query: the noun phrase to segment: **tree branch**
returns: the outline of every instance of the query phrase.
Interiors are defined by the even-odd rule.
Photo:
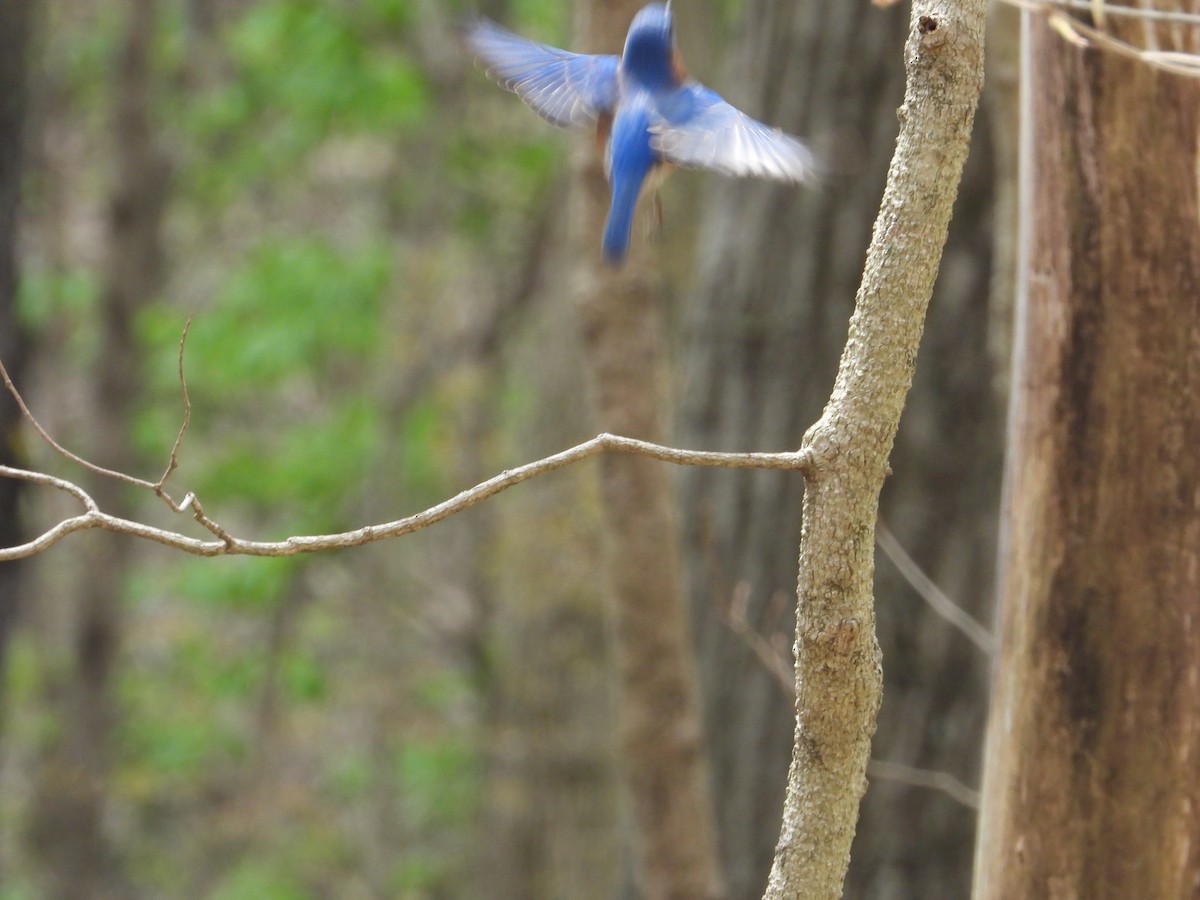
[[[190,424],[191,406],[184,371],[184,356],[187,338],[192,320],[190,315],[186,321],[180,339],[178,354],[178,377],[181,393],[181,398],[183,409],[183,415],[181,423],[171,450],[167,467],[157,483],[156,492],[159,496],[171,503],[162,490],[171,474],[178,468],[178,455],[188,428]]]
[[[70,451],[57,442],[43,427],[33,415],[20,393],[12,381],[7,369],[0,359],[0,375],[6,387],[18,405],[23,415],[41,438],[54,450],[67,459],[94,473],[135,486],[155,490],[157,485],[152,482],[94,464]]]
[[[1200,79],[1200,55],[1188,52],[1172,51],[1160,51],[1154,48],[1140,48],[1129,42],[1113,36],[1105,31],[1106,16],[1135,18],[1147,23],[1166,23],[1193,27],[1200,24],[1200,14],[1184,10],[1150,9],[1139,6],[1103,3],[1092,0],[1002,0],[1007,4],[1021,9],[1044,14],[1050,26],[1061,38],[1078,47],[1105,50],[1181,77]],[[1096,23],[1094,27],[1068,14],[1068,9],[1092,14]]]
[[[876,527],[876,542],[907,582],[927,604],[937,614],[975,644],[977,648],[989,656],[994,653],[995,640],[991,632],[945,594],[928,576],[905,550],[880,517]]]
[[[62,521],[26,544],[0,549],[0,561],[19,559],[43,552],[71,533],[93,528],[144,539],[199,556],[244,555],[266,557],[290,556],[365,545],[422,530],[520,483],[599,454],[614,452],[635,454],[675,464],[731,468],[788,469],[804,473],[808,465],[808,454],[803,451],[772,453],[727,453],[678,449],[611,434],[601,434],[572,448],[503,472],[421,512],[394,521],[334,534],[293,536],[272,543],[234,538],[205,516],[196,497],[190,493],[174,508],[178,512],[191,511],[194,517],[217,535],[219,540],[207,541],[104,513],[84,489],[66,479],[10,466],[0,466],[0,476],[53,487],[75,497],[85,508],[83,513]],[[60,448],[65,455],[90,470],[150,489],[160,495],[161,485],[95,466]],[[59,447],[39,426],[39,430],[52,446]]]
[[[938,791],[977,813],[980,805],[980,794],[950,773],[917,768],[902,763],[873,759],[868,762],[867,772],[871,777]]]
[[[725,623],[744,643],[754,654],[759,662],[786,695],[791,699],[795,698],[794,677],[794,663],[790,649],[785,642],[775,642],[784,635],[776,633],[769,638],[759,633],[746,617],[750,598],[750,584],[743,581],[736,586],[722,611]]]
[[[882,693],[881,658],[875,631],[873,587],[874,535],[880,490],[915,367],[922,331],[967,151],[983,77],[984,0],[915,0],[905,55],[907,83],[896,146],[835,385],[821,419],[806,433],[803,446],[813,453],[806,483],[800,552],[796,644],[796,733],[780,836],[765,900],[834,900],[841,897]]]

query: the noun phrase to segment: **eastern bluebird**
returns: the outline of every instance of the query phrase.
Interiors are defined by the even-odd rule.
[[[467,43],[496,81],[516,93],[536,112],[557,126],[596,124],[598,137],[606,144],[605,165],[612,192],[612,203],[603,238],[603,255],[610,264],[619,265],[627,254],[635,206],[649,172],[664,164],[704,168],[735,176],[755,176],[793,182],[815,181],[818,169],[816,157],[804,143],[745,115],[686,74],[674,42],[670,3],[648,4],[637,13],[630,27],[622,56],[577,54],[528,41],[482,18],[469,24],[465,32]]]

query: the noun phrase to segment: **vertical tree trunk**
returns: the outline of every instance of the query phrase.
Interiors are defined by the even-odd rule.
[[[905,49],[906,95],[898,114],[900,129],[831,397],[818,421],[806,431],[801,448],[808,458],[800,544],[796,638],[796,728],[780,837],[764,898],[768,900],[841,897],[882,693],[881,656],[876,638],[873,588],[874,537],[879,498],[911,380],[969,144],[974,115],[983,83],[983,37],[986,3],[976,0],[961,3],[918,2],[913,5]]]
[[[29,42],[32,1],[0,4],[0,357],[14,379],[20,381],[28,337],[19,326],[16,306],[18,281],[17,262],[17,225],[21,191],[28,77],[27,51]],[[6,711],[2,686],[7,684],[6,670],[7,651],[20,598],[22,565],[18,563],[0,564],[0,724],[4,721]],[[0,484],[0,546],[11,546],[22,541],[19,510],[20,482],[6,478]],[[18,433],[21,417],[15,402],[5,391],[0,397],[0,464],[21,465]]]
[[[600,569],[593,474],[581,467],[558,478],[536,480],[502,506],[473,509],[471,521],[487,521],[486,551],[475,555],[479,596],[488,598],[486,653],[479,655],[485,762],[475,888],[471,896],[510,900],[613,900],[623,879],[620,786],[616,770],[615,695],[607,598],[594,573]],[[584,386],[577,353],[577,318],[557,289],[564,260],[545,259],[549,236],[566,229],[566,182],[551,191],[529,238],[530,274],[519,289],[538,294],[529,301],[532,323],[494,346],[505,358],[506,377],[520,381],[522,371],[537,373],[530,386],[536,396],[523,415],[503,426],[513,445],[531,456],[549,454],[574,441],[589,424],[579,401]],[[474,483],[488,476],[492,459],[460,474],[462,483]],[[509,386],[499,381],[490,402],[494,411]],[[544,372],[573,373],[576,377],[543,379]]]
[[[1026,14],[1023,48],[1022,214],[1024,237],[1005,505],[1000,653],[988,739],[975,888],[975,897],[1194,897],[1200,883],[1200,616],[1200,230],[1196,176],[1200,96],[1194,81],[1156,72],[1142,63],[1069,44],[1039,16]],[[1194,28],[1155,26],[1156,49],[1197,52]],[[1143,27],[1111,20],[1108,26],[1126,38],[1145,39]]]
[[[17,311],[18,271],[17,252],[18,222],[24,161],[29,62],[28,53],[33,1],[0,4],[0,356],[13,379],[20,381],[28,353],[28,335],[19,325]],[[0,740],[7,751],[8,693],[8,652],[24,589],[25,563],[0,563]],[[14,400],[5,392],[0,392],[0,465],[23,465],[20,441],[21,414]],[[0,544],[7,547],[21,542],[23,528],[20,514],[21,482],[4,478],[0,483]],[[7,852],[0,860],[0,884],[4,881],[9,862]],[[0,753],[0,765],[7,761],[7,753]]]
[[[703,750],[699,687],[684,599],[671,476],[667,468],[645,458],[608,454],[599,461],[608,586],[612,603],[621,696],[621,762],[635,820],[635,866],[641,894],[647,900],[700,900],[722,895],[706,761]],[[598,155],[589,147],[577,157],[576,186],[581,314],[585,363],[590,377],[594,419],[599,429],[658,442],[665,437],[665,345],[659,284],[644,243],[635,239],[630,261],[620,271],[607,268],[600,261],[600,232],[609,206],[609,192]],[[582,5],[584,51],[620,53],[626,30],[642,0],[609,3],[593,0]]]
[[[76,614],[74,645],[75,670],[63,693],[66,704],[64,732],[40,778],[34,833],[39,853],[50,870],[49,896],[65,898],[117,898],[131,895],[131,889],[104,825],[108,789],[109,751],[114,721],[114,671],[120,639],[120,606],[130,565],[130,542],[97,532],[88,542],[86,564],[89,575],[82,583]],[[132,322],[137,310],[153,299],[161,285],[163,269],[161,228],[167,197],[168,163],[155,142],[151,120],[151,72],[156,0],[129,0],[123,45],[118,52],[114,78],[115,104],[113,124],[115,183],[108,213],[108,249],[101,301],[101,336],[95,383],[93,458],[117,469],[128,468],[135,455],[130,436],[130,422],[138,393],[138,351]],[[117,516],[133,515],[127,488],[111,480],[97,478],[90,491],[102,508]]]
[[[679,444],[733,450],[793,448],[828,398],[895,138],[902,89],[906,10],[824,0],[813,3],[748,3],[736,73],[719,87],[750,113],[819,142],[836,169],[819,191],[711,178],[702,231],[697,287],[684,308],[687,379]],[[784,472],[739,473],[689,468],[682,473],[686,562],[699,646],[723,860],[732,899],[760,897],[776,841],[793,733],[792,704],[746,644],[722,622],[721,610],[735,593],[745,597],[748,622],[790,647],[802,483]],[[983,619],[990,608],[1001,419],[987,343],[993,175],[986,122],[980,116],[927,326],[921,360],[891,460],[893,472],[881,500],[891,528],[941,587]],[[982,731],[987,659],[932,614],[886,560],[875,575],[885,686],[874,753],[882,758],[951,772],[970,782]],[[964,896],[970,883],[973,811],[929,790],[873,779],[864,802],[846,887],[847,897]],[[719,75],[692,65],[703,80]]]

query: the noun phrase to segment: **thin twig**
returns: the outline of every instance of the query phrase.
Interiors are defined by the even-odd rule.
[[[178,466],[178,456],[184,438],[190,423],[191,408],[184,370],[184,356],[187,339],[192,319],[189,314],[182,331],[178,353],[178,377],[183,408],[183,417],[173,445],[171,450],[167,467],[156,486],[156,493],[170,504],[178,513],[179,509],[169,498],[164,491],[166,481]]]
[[[724,618],[727,625],[734,633],[738,635],[788,696],[794,697],[794,661],[791,656],[758,632],[749,622],[746,616],[750,593],[749,583],[742,581],[735,587],[724,610]]]
[[[77,485],[64,479],[44,473],[21,469],[0,464],[0,475],[37,484],[53,487],[74,497],[82,504],[87,512],[93,512],[98,511],[98,506],[92,497],[83,489]]]
[[[784,695],[792,701],[795,697],[795,686],[791,658],[748,624],[746,612],[749,596],[749,586],[743,582],[736,587],[725,611],[725,618],[728,625],[746,644],[773,679]],[[901,763],[873,759],[867,763],[867,774],[877,779],[894,781],[910,785],[939,791],[968,808],[977,811],[980,803],[978,791],[969,787],[953,775],[947,772],[917,768]]]
[[[916,768],[900,763],[872,759],[868,762],[867,771],[868,775],[881,779],[894,781],[916,786],[940,791],[961,804],[973,810],[978,811],[980,804],[979,792],[966,785],[954,776],[946,772]]]
[[[185,322],[179,345],[178,358],[178,374],[183,412],[181,423],[171,450],[167,467],[154,488],[155,495],[162,499],[175,513],[182,513],[190,509],[194,518],[198,523],[228,546],[233,540],[227,531],[204,513],[202,505],[194,492],[187,493],[182,501],[176,503],[165,488],[165,483],[178,466],[178,459],[182,444],[190,424],[191,407],[185,374],[184,363],[186,344],[192,320],[190,315]]]
[[[150,490],[174,512],[181,513],[190,509],[195,520],[203,527],[219,538],[224,545],[229,546],[233,539],[220,525],[205,515],[197,496],[189,492],[181,503],[176,503],[165,488],[166,481],[178,466],[178,456],[190,422],[191,407],[184,372],[184,354],[191,321],[190,315],[185,323],[180,341],[178,356],[178,371],[183,407],[183,418],[172,447],[167,467],[158,481],[153,482],[94,464],[65,448],[50,435],[33,414],[0,360],[0,374],[7,389],[18,405],[24,417],[47,444],[65,458],[96,474]],[[73,527],[65,532],[51,529],[59,538],[75,530],[92,527],[101,527],[85,515],[85,522],[73,522]],[[9,477],[19,477],[31,480],[25,470],[10,470]],[[18,471],[26,473],[22,475],[10,474]]]
[[[396,521],[337,534],[294,536],[278,542],[261,542],[238,539],[205,514],[197,496],[190,492],[177,504],[164,489],[165,482],[178,466],[178,455],[190,421],[190,404],[184,371],[184,356],[191,320],[189,316],[180,338],[178,369],[184,415],[164,473],[157,483],[93,464],[63,447],[37,421],[0,360],[0,377],[30,424],[52,449],[91,472],[152,491],[178,514],[190,510],[195,520],[219,539],[214,543],[102,513],[85,490],[63,479],[9,466],[0,466],[0,476],[47,484],[73,494],[85,504],[87,512],[55,526],[28,543],[0,550],[0,561],[26,557],[43,551],[74,531],[99,528],[146,539],[201,556],[231,555],[284,556],[362,545],[418,531],[522,481],[603,452],[627,452],[678,464],[722,467],[792,469],[806,474],[811,459],[804,451],[773,453],[730,453],[684,450],[605,433],[560,453],[505,472],[420,513]]]
[[[1024,10],[1046,13],[1049,26],[1074,46],[1102,49],[1182,77],[1200,78],[1200,56],[1184,52],[1141,49],[1128,42],[1113,37],[1099,28],[1093,27],[1067,14],[1064,10],[1075,9],[1095,13],[1096,5],[1095,0],[1002,0],[1008,4]],[[1103,16],[1128,17],[1142,20],[1200,26],[1200,14],[1171,10],[1159,10],[1103,3],[1101,8],[1104,15],[1096,18],[1099,25],[1103,26]]]
[[[1162,10],[1103,2],[1101,18],[1109,16],[1135,18],[1140,20],[1195,25],[1200,25],[1200,14],[1177,10]],[[1027,9],[1065,8],[1089,12],[1095,16],[1096,0],[1003,0],[1012,5]]]
[[[1143,63],[1157,69],[1187,78],[1200,78],[1200,57],[1183,53],[1172,53],[1165,55],[1160,52],[1144,50],[1124,41],[1114,38],[1063,13],[1059,12],[1051,14],[1051,25],[1061,32],[1067,29],[1091,45]]]
[[[122,482],[154,491],[157,486],[152,482],[94,464],[70,451],[57,442],[41,425],[33,415],[11,378],[1,359],[0,362],[0,374],[6,387],[18,405],[22,413],[41,438],[53,449],[67,459],[96,474],[115,479]]]
[[[975,644],[980,650],[989,655],[993,654],[995,647],[994,636],[981,624],[953,601],[931,580],[911,557],[880,518],[877,523],[876,538],[878,545],[904,578],[935,612]]]
[[[239,555],[277,557],[354,547],[405,535],[428,527],[524,481],[605,452],[631,453],[677,464],[730,468],[785,469],[806,473],[810,463],[807,451],[771,453],[730,453],[684,450],[610,434],[601,434],[574,447],[506,471],[417,514],[394,521],[334,534],[292,536],[280,541],[264,542],[235,538],[204,517],[196,497],[189,495],[179,509],[191,508],[198,521],[205,522],[221,540],[206,541],[103,513],[81,488],[63,480],[17,468],[0,465],[0,476],[50,484],[92,504],[85,514],[58,524],[32,541],[0,550],[0,561],[22,558],[44,551],[72,532],[87,529],[102,529],[155,542],[199,556]],[[153,489],[155,485],[124,477]]]

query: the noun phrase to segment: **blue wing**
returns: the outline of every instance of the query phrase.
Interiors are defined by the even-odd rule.
[[[813,182],[819,178],[820,164],[814,153],[802,141],[749,117],[725,101],[714,92],[695,82],[690,82],[660,99],[658,110],[660,118],[652,127],[651,145],[664,160],[682,166],[708,169],[735,176],[754,176],[794,182]]]
[[[478,19],[464,30],[467,44],[483,63],[488,74],[506,88],[515,92],[536,112],[558,126],[585,124],[611,112],[616,102],[618,90],[617,75],[618,57],[571,53],[521,38],[485,19]]]

